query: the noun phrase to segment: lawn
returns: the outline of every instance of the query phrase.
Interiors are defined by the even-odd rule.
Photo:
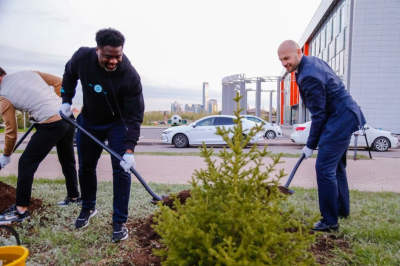
[[[18,232],[23,243],[30,251],[27,265],[120,265],[125,255],[135,249],[135,243],[128,241],[117,244],[111,243],[112,182],[99,182],[98,187],[97,202],[98,214],[90,221],[90,225],[81,231],[74,228],[74,223],[79,213],[79,207],[75,206],[64,208],[56,207],[55,203],[65,197],[66,190],[63,180],[35,179],[32,197],[44,199],[44,204],[48,204],[46,213],[35,213],[31,221],[15,228]],[[400,194],[383,192],[377,193],[351,191],[351,218],[340,221],[341,229],[335,236],[350,243],[350,249],[342,250],[337,248],[333,250],[332,257],[325,259],[330,262],[326,265],[400,265]],[[318,213],[318,202],[317,191],[313,189],[294,188],[296,193],[289,197],[287,204],[295,206],[296,215],[308,215],[313,216]],[[129,220],[146,217],[158,208],[149,203],[150,197],[140,184],[133,183],[129,208]],[[189,189],[188,185],[149,184],[157,194],[164,195]],[[16,176],[0,177],[0,180],[13,186],[16,184]]]

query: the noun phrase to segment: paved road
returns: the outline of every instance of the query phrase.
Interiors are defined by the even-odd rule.
[[[172,145],[162,145],[161,139],[161,135],[162,131],[166,129],[166,127],[145,127],[141,129],[141,137],[139,142],[146,143],[155,143],[161,145],[137,145],[135,150],[138,152],[173,152],[180,153],[199,152],[198,147],[192,147],[181,149],[176,148]],[[291,144],[290,140],[286,137],[282,137],[267,141],[270,143],[268,150],[274,153],[279,153],[300,154],[301,152],[302,146],[274,146],[284,142],[285,145],[289,145]],[[395,149],[390,149],[385,152],[378,152],[372,151],[372,157],[396,158],[400,158],[400,148]],[[28,136],[18,149],[21,150],[25,149],[27,141],[29,140],[30,136]],[[0,134],[0,149],[3,149],[4,134]],[[364,149],[359,149],[358,153],[368,156],[368,152]],[[217,153],[222,148],[214,148]],[[349,150],[349,154],[353,155],[353,149]],[[19,139],[23,134],[24,133],[19,133]],[[263,147],[258,147],[261,149]],[[317,154],[317,151],[314,152]]]

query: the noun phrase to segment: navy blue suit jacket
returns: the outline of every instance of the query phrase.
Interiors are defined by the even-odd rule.
[[[360,108],[345,88],[340,79],[329,66],[326,62],[315,57],[307,57],[304,54],[297,69],[296,78],[302,100],[310,112],[312,121],[310,132],[306,146],[311,149],[316,149],[318,146],[342,140],[348,138],[355,131],[362,127],[366,122]]]

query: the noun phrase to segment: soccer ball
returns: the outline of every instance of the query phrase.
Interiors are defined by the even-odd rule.
[[[181,124],[182,120],[183,119],[179,116],[177,115],[173,115],[175,116],[172,116],[171,121],[171,125],[173,126],[177,126]]]

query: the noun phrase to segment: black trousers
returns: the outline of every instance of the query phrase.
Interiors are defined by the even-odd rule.
[[[16,203],[17,206],[29,206],[34,175],[39,165],[45,158],[55,145],[57,149],[58,158],[62,168],[62,171],[65,177],[67,192],[67,196],[73,198],[79,197],[79,193],[78,186],[76,166],[73,143],[75,128],[63,120],[60,120],[55,122],[35,125],[36,131],[32,136],[25,150],[21,156],[18,165],[18,175]]]
[[[83,209],[88,209],[96,206],[97,190],[97,176],[96,172],[97,164],[103,150],[104,149],[79,129],[76,138],[79,162],[79,178],[81,190],[82,206]],[[119,222],[126,223],[128,216],[128,208],[130,195],[131,181],[131,177],[130,173],[126,173],[120,165],[120,161],[114,157],[110,156],[113,172],[113,222]],[[77,119],[78,123],[87,131],[93,135],[97,139],[103,142],[107,139],[109,147],[121,156],[126,152],[124,137],[125,139],[126,129],[122,121],[116,121],[108,124],[96,125],[85,120],[81,114]]]

